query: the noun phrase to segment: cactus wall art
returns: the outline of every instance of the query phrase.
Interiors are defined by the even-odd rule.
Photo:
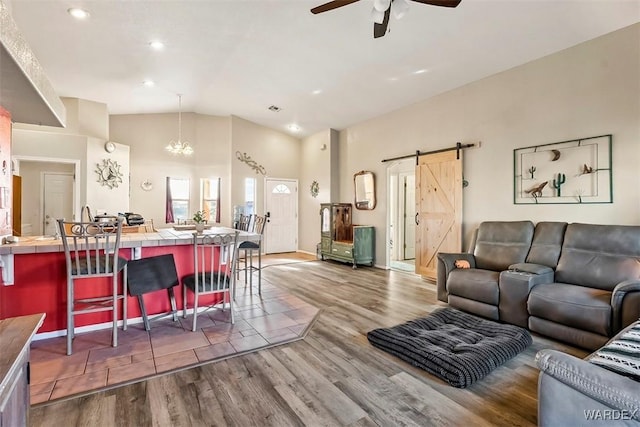
[[[514,204],[565,204],[612,203],[612,135],[604,135],[514,149]]]

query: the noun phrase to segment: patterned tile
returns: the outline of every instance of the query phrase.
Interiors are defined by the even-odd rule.
[[[198,348],[194,350],[199,361],[202,362],[212,360],[223,357],[231,355],[237,352],[233,346],[227,341],[217,343],[209,346]]]
[[[316,308],[274,286],[263,278],[262,296],[257,294],[257,282],[252,293],[240,283],[234,308],[236,315],[234,324],[230,323],[229,310],[211,310],[198,314],[198,332],[191,332],[191,317],[182,320],[181,314],[175,323],[170,316],[151,322],[151,331],[145,331],[143,324],[128,325],[128,331],[118,330],[118,347],[111,347],[111,330],[107,329],[76,335],[73,344],[74,354],[66,356],[66,337],[61,337],[35,341],[31,345],[31,403],[36,404],[105,387],[155,375],[159,373],[252,351],[273,344],[294,340],[305,330],[318,312]]]
[[[67,396],[92,390],[99,387],[103,387],[107,385],[107,370],[91,372],[85,374],[66,378],[57,380],[51,395],[51,399],[56,399]]]
[[[112,368],[108,369],[108,384],[111,385],[133,380],[139,378],[145,377],[156,373],[155,364],[153,359],[149,359],[141,362],[129,364],[129,365]]]
[[[192,365],[198,363],[198,359],[194,350],[190,349],[191,350],[187,350],[158,357],[155,358],[155,362],[156,370],[158,373],[175,369],[186,366]]]

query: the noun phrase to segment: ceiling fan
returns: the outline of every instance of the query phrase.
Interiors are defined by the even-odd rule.
[[[407,0],[374,0],[374,6],[372,12],[372,16],[374,23],[374,38],[378,38],[385,35],[388,27],[391,11],[398,20],[403,16],[408,8]],[[358,0],[333,0],[311,9],[312,14],[318,14],[357,2]],[[415,2],[429,5],[455,8],[462,0],[410,0]]]

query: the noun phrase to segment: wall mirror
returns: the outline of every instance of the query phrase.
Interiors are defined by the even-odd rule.
[[[355,208],[362,210],[372,210],[376,207],[375,186],[375,177],[372,171],[360,171],[354,175],[355,201]]]

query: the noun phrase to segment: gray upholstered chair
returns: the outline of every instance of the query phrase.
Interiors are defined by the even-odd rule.
[[[530,221],[519,221],[515,222],[497,221],[481,223],[468,253],[455,254],[443,253],[438,253],[437,282],[438,299],[447,302],[453,307],[491,319],[499,320],[499,278],[502,271],[507,270],[510,265],[525,262],[534,234],[534,224]],[[471,268],[456,268],[456,262],[460,260],[466,260]]]
[[[640,226],[621,226],[582,224],[574,223],[567,226],[560,256],[553,281],[547,284],[540,284],[532,288],[528,301],[529,320],[528,325],[530,330],[591,350],[598,348],[622,328],[640,317]]]

